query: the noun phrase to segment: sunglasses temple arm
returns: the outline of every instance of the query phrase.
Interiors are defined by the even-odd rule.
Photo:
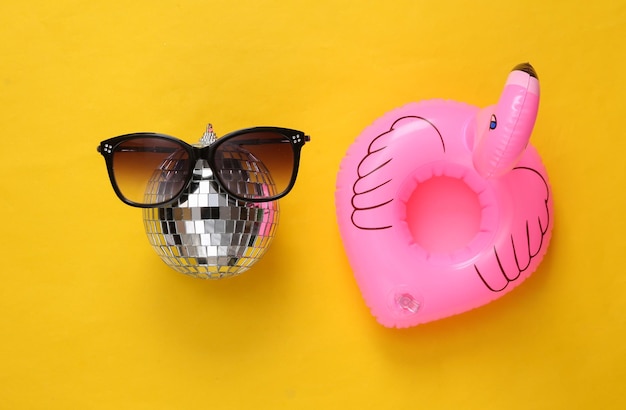
[[[278,144],[282,144],[287,143],[290,141],[272,139],[268,138],[269,139],[254,138],[256,139],[251,139],[243,140],[237,139],[236,145],[244,146],[247,145],[259,145]],[[304,135],[304,142],[310,141],[310,137],[308,135]],[[216,141],[219,142],[219,139]]]
[[[116,151],[117,152],[142,152],[163,153],[173,153],[179,150],[175,148],[155,147],[134,147],[132,148],[123,148]]]

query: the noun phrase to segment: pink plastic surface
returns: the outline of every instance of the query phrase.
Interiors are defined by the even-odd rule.
[[[546,251],[551,237],[553,204],[546,171],[535,148],[528,144],[538,109],[539,87],[537,79],[523,71],[515,70],[509,76],[498,104],[484,109],[451,101],[433,100],[410,104],[387,113],[364,131],[351,146],[341,163],[337,179],[336,204],[339,227],[347,256],[364,299],[379,322],[387,327],[408,327],[460,313],[485,304],[509,292],[535,271]]]

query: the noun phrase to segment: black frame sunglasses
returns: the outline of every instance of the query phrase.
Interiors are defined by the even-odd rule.
[[[142,208],[157,208],[170,204],[181,197],[191,182],[195,165],[198,160],[206,160],[219,186],[233,198],[246,202],[267,202],[276,200],[288,194],[295,184],[298,172],[301,149],[306,142],[310,141],[310,137],[303,132],[287,128],[263,126],[238,130],[227,134],[206,146],[194,146],[177,138],[163,134],[148,132],[131,133],[115,137],[102,141],[97,149],[104,157],[110,181],[117,196],[127,205]],[[284,151],[277,151],[276,155],[283,155],[282,162],[292,161],[291,175],[278,192],[268,192],[243,195],[232,188],[229,180],[232,176],[220,171],[224,167],[217,163],[222,160],[223,153],[234,147],[271,147],[275,143],[284,150],[285,144],[289,144],[292,157],[288,158]],[[174,154],[175,150],[184,160],[176,160],[177,167],[176,172],[180,174],[174,193],[167,194],[167,199],[148,203],[130,199],[120,189],[116,175],[116,155],[123,153],[159,154],[163,155]],[[143,140],[149,143],[142,144]]]

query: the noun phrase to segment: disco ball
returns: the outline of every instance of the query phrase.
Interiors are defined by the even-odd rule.
[[[178,272],[202,279],[217,279],[234,276],[245,272],[265,254],[273,239],[279,218],[279,207],[277,201],[258,203],[239,201],[228,194],[217,182],[206,160],[198,160],[195,166],[191,183],[187,189],[177,201],[166,207],[143,209],[144,226],[149,241],[157,253],[166,264]],[[256,169],[266,174],[261,182],[254,184],[244,184],[251,190],[269,192],[274,192],[273,182],[265,165],[245,150],[237,149],[232,154],[228,165],[238,168],[239,174],[245,175],[248,169]],[[180,166],[180,161],[170,158],[164,162],[154,175],[145,195],[161,195],[175,185],[171,179],[176,177],[175,167]]]

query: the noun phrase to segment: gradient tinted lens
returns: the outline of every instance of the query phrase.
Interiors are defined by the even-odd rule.
[[[294,169],[295,155],[289,137],[276,132],[252,132],[229,138],[218,144],[215,153],[216,176],[227,190],[246,199],[266,199],[280,195],[289,189]]]
[[[112,164],[115,182],[120,192],[126,199],[139,204],[150,205],[169,201],[179,195],[186,185],[191,171],[189,153],[181,143],[163,138],[141,136],[129,139],[117,145],[113,151]]]

